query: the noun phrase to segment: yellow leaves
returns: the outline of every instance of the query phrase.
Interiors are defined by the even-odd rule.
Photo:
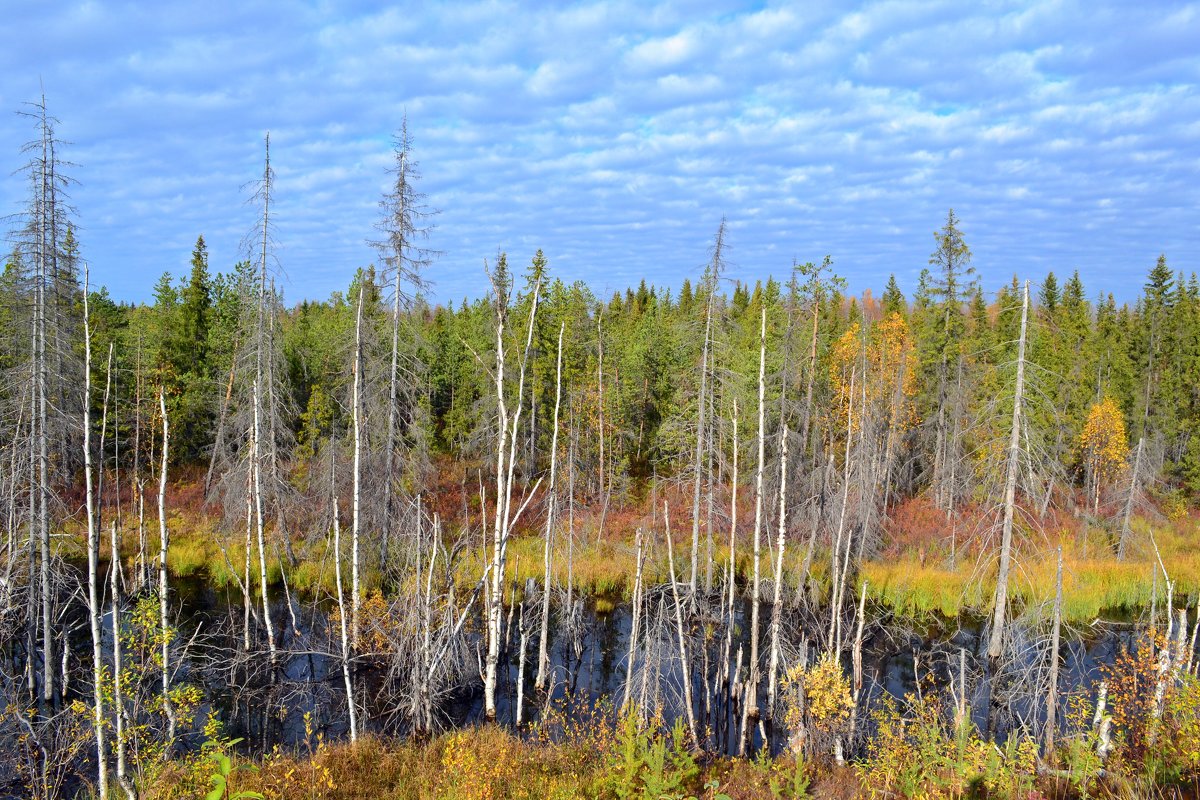
[[[809,715],[817,724],[834,723],[848,719],[853,708],[853,701],[849,683],[837,659],[826,656],[804,672],[804,683]]]
[[[913,401],[917,391],[917,372],[914,346],[908,324],[900,314],[894,312],[873,327],[864,346],[861,324],[854,322],[831,347],[829,366],[836,412],[843,428],[849,415],[851,432],[857,432],[866,411],[886,418],[887,427],[898,433],[910,428],[919,422]]]
[[[793,732],[803,729],[805,713],[816,729],[826,731],[833,730],[848,720],[854,706],[850,685],[837,659],[827,655],[805,669],[798,664],[789,669],[782,683],[785,706],[785,723]]]
[[[1085,460],[1098,482],[1110,479],[1124,469],[1129,455],[1129,449],[1123,414],[1113,399],[1107,396],[1091,407],[1079,440],[1079,446]]]

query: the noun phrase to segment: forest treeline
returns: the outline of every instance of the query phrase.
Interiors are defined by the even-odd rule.
[[[921,534],[956,564],[974,558],[989,584],[980,652],[961,657],[950,729],[964,736],[974,711],[988,741],[1000,729],[1035,733],[1048,760],[1060,728],[1059,629],[1064,615],[1060,546],[1052,648],[1031,648],[1016,615],[1014,563],[1023,541],[1066,514],[1100,529],[1107,557],[1154,552],[1149,701],[1157,722],[1192,668],[1187,605],[1153,536],[1143,539],[1136,518],[1165,509],[1176,519],[1200,493],[1200,282],[1157,258],[1133,301],[1091,296],[1078,272],[982,284],[959,217],[934,221],[927,262],[907,297],[893,276],[880,294],[850,295],[831,257],[779,266],[779,275],[748,285],[727,277],[728,225],[716,222],[711,242],[697,242],[697,274],[678,288],[642,285],[604,298],[557,276],[547,254],[488,256],[478,299],[443,305],[425,299],[438,270],[432,224],[406,127],[396,136],[394,166],[376,230],[363,234],[379,252],[376,264],[346,269],[346,291],[288,305],[273,241],[275,184],[268,136],[245,259],[220,271],[197,237],[188,274],[158,278],[149,303],[124,303],[93,284],[69,200],[69,168],[44,103],[30,108],[37,136],[24,150],[30,194],[0,280],[0,491],[6,525],[0,627],[9,721],[0,733],[22,743],[28,786],[51,797],[82,773],[137,797],[152,759],[181,752],[200,734],[197,648],[182,633],[169,564],[193,524],[219,545],[221,574],[242,608],[222,622],[229,650],[210,646],[205,667],[236,688],[242,723],[263,736],[300,690],[287,665],[317,653],[330,660],[330,678],[305,682],[303,692],[339,692],[351,743],[365,730],[427,734],[445,726],[448,699],[481,693],[483,718],[523,726],[555,697],[551,628],[579,641],[582,613],[573,578],[577,548],[616,540],[630,560],[625,592],[632,613],[620,709],[641,721],[678,719],[674,741],[702,751],[864,757],[875,747],[861,665],[864,628],[870,633],[867,562],[889,547],[889,520],[912,502],[932,509]],[[520,587],[508,556],[519,541],[537,541],[538,566]],[[291,593],[307,568],[310,588],[337,611],[298,612]],[[1081,749],[1098,757],[1083,787],[1115,747],[1100,723]],[[167,499],[184,484],[200,499],[185,520]],[[1165,589],[1165,642],[1155,638],[1160,570]],[[588,539],[577,544],[576,521],[588,515]],[[76,653],[83,626],[90,631],[88,655]],[[826,690],[836,725],[818,709]]]
[[[642,493],[651,477],[680,478],[690,470],[705,349],[714,441],[728,460],[732,403],[753,409],[760,312],[767,312],[768,392],[774,425],[787,416],[796,431],[809,416],[808,458],[819,463],[844,435],[847,379],[861,361],[871,395],[899,385],[904,407],[898,427],[892,489],[902,498],[938,486],[940,502],[969,501],[983,477],[975,471],[1009,413],[1000,399],[1013,379],[1022,298],[1017,277],[988,293],[974,274],[958,220],[952,213],[933,239],[937,250],[909,298],[891,278],[881,295],[848,296],[830,263],[798,265],[752,286],[723,280],[721,256],[677,290],[643,284],[600,299],[581,281],[563,282],[540,250],[518,271],[502,251],[495,259],[498,280],[514,285],[513,318],[527,317],[533,288],[542,283],[528,366],[527,426],[518,453],[524,474],[537,475],[548,466],[558,330],[563,326],[563,418],[578,437],[575,454],[590,481],[598,481],[604,453],[604,481],[620,493]],[[1091,299],[1078,271],[1062,282],[1052,271],[1035,283],[1029,330],[1030,380],[1037,386],[1028,432],[1060,471],[1062,491],[1094,484],[1084,429],[1106,399],[1114,402],[1131,448],[1145,438],[1147,474],[1194,499],[1200,494],[1200,286],[1194,274],[1174,273],[1162,257],[1144,273],[1142,292],[1133,303],[1117,303],[1111,294]],[[132,448],[134,415],[150,421],[161,385],[174,426],[172,464],[210,465],[221,418],[234,412],[238,357],[257,324],[261,277],[248,260],[214,273],[202,236],[197,239],[187,276],[161,275],[147,303],[115,302],[102,287],[91,292],[93,349],[106,354],[111,343],[114,429]],[[281,457],[301,471],[322,442],[349,429],[358,294],[363,291],[363,356],[367,392],[386,394],[394,323],[391,287],[375,266],[354,271],[345,292],[288,306],[271,285],[265,287],[279,370]],[[422,454],[403,469],[420,471],[434,454],[476,460],[490,456],[495,407],[488,364],[494,347],[495,296],[433,305],[418,296],[401,298],[399,370],[405,391],[398,408],[406,440]],[[20,256],[9,258],[0,288],[5,370],[28,363],[28,313],[34,283]],[[81,291],[79,265],[73,263],[52,281],[57,333],[64,338],[65,382],[79,384]],[[386,426],[385,398],[364,416],[367,428]],[[742,443],[753,440],[754,418],[740,416]],[[95,360],[92,380],[103,383],[109,364]],[[4,398],[12,409],[22,400],[13,382]],[[945,473],[955,458],[963,464],[951,487]],[[79,399],[64,396],[55,406],[68,410]],[[60,462],[78,468],[78,454]]]

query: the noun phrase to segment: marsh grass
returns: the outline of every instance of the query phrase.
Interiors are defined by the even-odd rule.
[[[1173,584],[1176,603],[1195,604],[1200,594],[1200,519],[1194,514],[1135,518],[1129,558],[1119,563],[1114,557],[1115,533],[1109,526],[1060,514],[1047,522],[1048,533],[1025,532],[1018,549],[1010,594],[1015,604],[1026,607],[1040,606],[1054,597],[1054,547],[1061,543],[1065,552],[1064,608],[1067,621],[1083,624],[1107,615],[1129,615],[1151,606],[1156,588],[1161,602],[1166,590],[1152,542],[1156,543]],[[994,593],[995,564],[975,543],[961,546],[957,563],[950,566],[944,529],[917,531],[918,526],[941,521],[917,499],[885,532],[885,545],[877,557],[864,563],[860,576],[868,581],[870,600],[903,618],[922,621],[987,612]],[[244,561],[244,532],[224,533],[217,519],[195,506],[174,511],[169,518],[172,541],[167,565],[176,576],[205,580],[216,589],[238,586],[230,567],[240,572]],[[632,536],[606,527],[605,536],[598,540],[590,521],[584,520],[577,527],[571,576],[577,592],[597,602],[597,611],[609,611],[629,599],[637,560]],[[290,589],[307,596],[332,596],[335,585],[333,558],[327,538],[315,537],[293,543],[299,562],[287,571]],[[530,578],[537,586],[543,581],[543,542],[540,525],[533,525],[509,540],[507,578],[519,601]],[[474,531],[455,568],[459,588],[470,590],[483,573],[491,542]],[[84,527],[77,520],[64,527],[55,541],[58,554],[71,560],[84,558]],[[666,582],[669,573],[661,532],[648,539],[646,578],[652,583]],[[809,591],[819,598],[828,596],[828,553],[819,547],[809,575]],[[561,588],[568,580],[566,531],[556,533],[553,560],[553,581]],[[735,572],[740,586],[749,583],[752,566],[746,530],[740,534]],[[785,568],[794,589],[805,549],[798,540],[788,548]],[[123,532],[123,558],[132,565],[137,543],[136,522],[126,516]],[[363,585],[369,592],[383,585],[371,548],[363,570]],[[268,552],[268,582],[277,586],[283,573],[276,546]],[[714,578],[723,581],[728,555],[728,544],[715,545]],[[686,572],[687,531],[675,531],[678,567]],[[157,524],[151,516],[146,531],[152,559],[157,552]],[[402,588],[410,579],[402,571],[391,576]],[[462,533],[447,530],[447,543]],[[764,547],[764,570],[770,566]],[[257,574],[257,552],[251,571]]]

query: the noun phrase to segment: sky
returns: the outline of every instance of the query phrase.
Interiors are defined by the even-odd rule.
[[[213,271],[226,271],[241,257],[257,214],[246,185],[262,173],[263,136],[270,131],[277,255],[286,300],[324,299],[377,257],[370,245],[392,162],[392,139],[406,115],[427,204],[438,213],[427,245],[441,253],[426,271],[434,300],[455,302],[485,293],[484,263],[502,249],[518,269],[541,247],[555,276],[585,280],[600,296],[645,281],[675,287],[701,273],[722,216],[728,220],[728,277],[745,281],[789,275],[792,264],[830,256],[852,292],[881,291],[890,273],[910,293],[933,248],[933,234],[953,206],[985,289],[996,290],[1016,274],[1038,283],[1050,269],[1062,278],[1078,268],[1090,296],[1106,291],[1132,301],[1160,252],[1175,270],[1200,271],[1200,4],[887,0],[863,3],[563,2],[57,2],[6,0],[0,36],[0,213],[18,213],[29,197],[21,145],[35,136],[31,121],[17,113],[43,92],[65,146],[81,247],[93,275],[117,300],[146,301],[159,274],[185,275],[197,235],[206,237]]]

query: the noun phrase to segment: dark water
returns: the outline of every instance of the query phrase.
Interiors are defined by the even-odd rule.
[[[260,673],[233,680],[220,659],[240,649],[242,603],[239,591],[214,590],[199,579],[177,579],[172,583],[183,638],[197,637],[178,679],[201,685],[206,700],[202,711],[214,710],[231,734],[245,737],[253,749],[310,747],[318,735],[334,740],[347,734],[345,694],[337,648],[329,635],[332,609],[292,598],[291,612],[282,596],[275,601],[272,616],[279,631],[281,660],[272,682]],[[863,643],[863,700],[869,707],[885,693],[900,698],[944,688],[957,678],[961,650],[969,666],[968,695],[976,725],[986,725],[986,684],[978,675],[986,647],[985,624],[979,619],[945,620],[921,628],[886,619],[868,624]],[[632,619],[631,606],[584,602],[573,636],[568,635],[557,613],[552,614],[550,653],[554,679],[552,702],[596,703],[607,697],[615,707],[623,696]],[[1044,716],[1043,701],[1049,650],[1046,624],[1013,627],[1009,677],[992,707],[1000,706],[1008,725],[1036,725]],[[1115,622],[1064,633],[1059,683],[1062,693],[1090,688],[1101,667],[1135,642],[1135,626],[1128,622]],[[382,669],[366,664],[357,667],[355,679],[363,728],[396,735],[408,732],[398,709],[408,698],[387,690]],[[473,659],[454,688],[439,703],[439,723],[445,727],[467,724],[483,717],[483,692]],[[681,683],[674,626],[661,629],[657,650],[665,654],[656,682],[668,719],[682,714]],[[787,637],[783,666],[797,661],[807,640],[808,662],[815,660],[824,636],[822,621],[790,608],[783,615]],[[498,719],[509,724],[515,720],[519,633],[514,629],[505,655],[498,694]],[[525,721],[537,721],[545,699],[533,690],[537,659],[537,625],[529,623],[525,670]],[[702,640],[698,624],[692,628],[693,692],[697,709],[703,707]],[[740,601],[731,653],[748,653],[749,605]],[[716,703],[708,723],[717,731],[737,718],[736,709]],[[723,633],[718,626],[708,645],[710,676],[723,649]],[[472,653],[484,650],[479,619],[467,635]],[[765,629],[771,608],[762,609],[764,629],[760,644],[765,662],[769,640]],[[766,679],[761,682],[760,705],[765,703]],[[851,662],[848,645],[842,663]],[[641,681],[635,676],[635,698]]]

